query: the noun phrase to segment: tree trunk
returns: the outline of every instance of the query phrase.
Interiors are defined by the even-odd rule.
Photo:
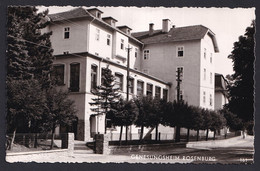
[[[186,141],[189,142],[189,138],[190,130],[188,127],[187,132],[187,134]]]
[[[128,126],[126,126],[126,132],[125,139],[127,145],[128,137]]]
[[[199,130],[197,130],[197,137],[196,141],[200,140],[199,139]]]
[[[156,131],[155,140],[158,141],[158,125],[156,125]]]
[[[54,125],[53,124],[52,133],[51,145],[50,149],[53,149],[54,143],[54,139],[55,133],[54,135],[55,129]]]
[[[214,130],[214,135],[213,140],[215,140],[216,130]]]
[[[143,137],[143,133],[144,127],[142,124],[141,129],[140,137],[139,141],[141,142]]]
[[[38,138],[38,134],[36,133],[35,132],[34,143],[34,148],[37,148],[38,143],[37,142]]]
[[[176,131],[175,142],[180,142],[180,126],[176,126]]]
[[[120,146],[121,144],[122,136],[123,126],[121,126],[120,131],[119,144]]]
[[[9,145],[8,151],[9,150],[11,150],[13,145],[16,133],[17,128],[15,128],[13,134],[11,141]]]
[[[208,141],[208,137],[209,129],[207,129],[206,134],[206,141]]]

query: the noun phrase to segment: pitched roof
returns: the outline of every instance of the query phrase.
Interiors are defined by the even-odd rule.
[[[70,19],[76,18],[87,17],[91,15],[90,13],[85,10],[85,9],[80,7],[80,8],[73,9],[68,11],[59,13],[53,14],[48,15],[51,20],[54,21],[58,21]]]
[[[132,41],[133,40],[138,43],[143,44],[143,43],[131,35],[128,35],[119,29],[115,27],[113,27],[104,21],[104,20],[97,18],[91,14],[88,10],[81,7],[77,8],[64,12],[53,14],[48,15],[52,22],[66,20],[80,18],[88,17],[97,19],[94,21],[102,24],[105,25],[105,26],[117,31],[124,35],[129,37]],[[90,9],[90,10],[94,10],[94,9]],[[95,9],[95,10],[99,10],[97,9]],[[108,16],[107,18],[109,18]]]
[[[211,30],[204,26],[200,25],[194,25],[196,26],[178,27],[174,28],[176,27],[171,28],[169,32],[167,33],[163,33],[162,30],[154,30],[154,34],[150,35],[149,36],[149,31],[140,32],[134,33],[131,34],[145,44],[161,43],[172,42],[180,41],[193,40],[197,40],[202,39],[207,33],[211,37],[214,45],[215,51],[217,52],[219,51],[218,48],[214,33]]]

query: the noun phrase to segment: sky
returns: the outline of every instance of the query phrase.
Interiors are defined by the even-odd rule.
[[[255,8],[186,8],[188,7],[179,8],[171,7],[173,8],[157,7],[144,7],[140,8],[134,7],[96,7],[105,13],[102,14],[102,17],[110,16],[118,20],[117,26],[126,25],[132,28],[132,32],[145,31],[149,30],[149,24],[154,22],[154,29],[162,29],[162,19],[170,19],[171,23],[177,27],[189,26],[194,25],[203,25],[208,28],[215,33],[220,52],[215,54],[215,72],[225,75],[233,73],[232,61],[226,57],[230,55],[233,48],[233,43],[237,41],[239,36],[244,34],[247,27],[251,25],[253,19],[255,19]],[[49,14],[61,12],[69,10],[76,7],[68,6],[59,7],[55,6],[45,7],[42,6],[37,8],[41,11],[49,8]],[[88,8],[93,8],[91,7],[85,7]]]

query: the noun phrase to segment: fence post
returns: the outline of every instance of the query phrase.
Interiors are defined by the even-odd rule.
[[[69,155],[73,155],[74,149],[74,133],[66,133],[61,135],[62,145],[62,149],[68,149],[68,153]]]
[[[159,136],[158,137],[160,142],[161,138],[161,132],[159,132]]]

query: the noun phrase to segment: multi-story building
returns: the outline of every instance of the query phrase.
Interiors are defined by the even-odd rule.
[[[70,89],[70,98],[74,100],[78,111],[78,120],[74,125],[73,131],[75,132],[77,139],[86,141],[90,140],[93,134],[99,132],[104,133],[105,116],[96,116],[92,117],[91,107],[89,104],[94,96],[90,91],[101,83],[101,77],[102,69],[108,65],[112,72],[115,76],[117,84],[121,91],[122,96],[126,97],[127,53],[126,48],[131,48],[129,58],[130,77],[129,81],[129,85],[130,98],[139,94],[156,96],[173,101],[176,97],[176,69],[182,70],[182,78],[180,97],[192,105],[200,106],[205,108],[214,109],[214,83],[215,79],[214,66],[214,53],[219,52],[214,33],[204,26],[172,27],[169,20],[163,20],[161,30],[154,30],[151,23],[148,31],[136,33],[131,33],[131,29],[127,26],[116,26],[117,20],[111,17],[102,17],[103,12],[96,8],[88,9],[79,8],[65,12],[49,15],[50,20],[50,24],[47,31],[52,31],[51,41],[55,57],[54,67],[60,80],[60,86],[63,90]],[[139,131],[135,128],[131,127],[130,132]]]
[[[153,76],[140,72],[140,65],[139,61],[142,51],[143,43],[131,36],[131,28],[126,26],[116,27],[115,24],[116,20],[111,17],[101,18],[102,11],[95,9],[86,10],[82,8],[78,8],[73,10],[61,13],[49,15],[51,23],[47,31],[52,31],[51,41],[55,56],[54,67],[56,75],[60,78],[60,87],[65,90],[70,89],[70,98],[74,100],[78,113],[78,121],[74,125],[74,131],[77,139],[86,141],[91,139],[92,135],[98,132],[104,133],[105,116],[98,116],[92,117],[91,105],[89,104],[94,96],[91,92],[95,87],[101,83],[101,77],[102,69],[109,65],[109,68],[115,76],[117,84],[120,89],[122,96],[126,97],[127,56],[127,52],[126,48],[131,48],[129,68],[130,68],[129,90],[130,98],[139,94],[157,96],[167,99],[168,97],[169,84],[166,82]]]

